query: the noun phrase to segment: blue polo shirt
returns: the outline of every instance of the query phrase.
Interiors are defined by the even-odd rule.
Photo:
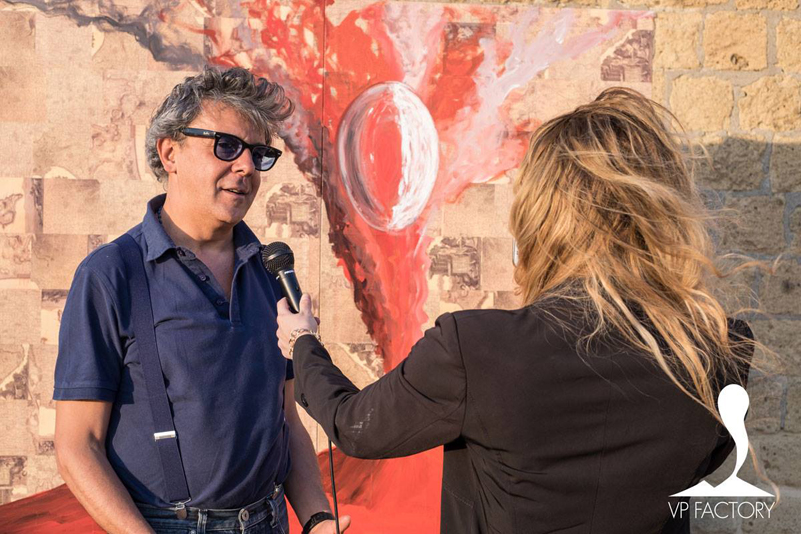
[[[282,296],[280,287],[261,265],[258,239],[243,221],[234,227],[235,269],[230,302],[208,268],[189,250],[175,245],[156,217],[167,195],[152,198],[143,221],[128,232],[142,249],[152,302],[157,343],[191,498],[189,505],[201,508],[238,508],[271,494],[274,482],[282,483],[289,471],[288,432],[283,409],[285,380],[293,378],[291,364],[280,354],[276,334],[276,302]],[[97,400],[113,402],[106,442],[108,460],[136,502],[167,508],[165,483],[153,435],[152,417],[146,393],[137,342],[132,330],[130,296],[124,265],[117,245],[111,242],[93,251],[78,267],[63,311],[55,376],[54,400]]]

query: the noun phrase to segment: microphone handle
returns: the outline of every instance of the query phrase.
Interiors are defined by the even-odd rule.
[[[284,294],[287,299],[290,310],[294,313],[298,313],[300,309],[300,301],[302,294],[294,269],[280,270],[278,273],[277,279],[281,285]]]

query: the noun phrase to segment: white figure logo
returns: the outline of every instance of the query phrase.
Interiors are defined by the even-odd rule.
[[[732,384],[727,386],[720,392],[718,400],[718,408],[723,423],[735,442],[736,462],[733,472],[728,478],[719,485],[715,487],[703,481],[688,489],[671,496],[674,497],[769,497],[773,495],[737,477],[737,474],[742,466],[748,454],[748,439],[744,421],[749,404],[748,394],[741,385]]]

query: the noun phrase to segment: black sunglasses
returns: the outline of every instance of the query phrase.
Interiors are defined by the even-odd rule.
[[[214,149],[214,155],[219,159],[225,161],[232,161],[238,158],[246,148],[250,149],[255,168],[260,171],[267,171],[271,169],[281,155],[283,151],[267,145],[252,145],[232,134],[222,133],[210,130],[195,128],[182,128],[181,131],[184,135],[192,137],[215,138]]]

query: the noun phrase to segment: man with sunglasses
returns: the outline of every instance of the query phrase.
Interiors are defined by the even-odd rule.
[[[323,489],[312,443],[295,410],[292,365],[282,357],[276,341],[276,305],[282,290],[261,265],[259,240],[243,221],[260,187],[261,173],[272,169],[282,152],[269,144],[279,124],[293,110],[281,87],[238,67],[224,71],[210,68],[176,86],[152,117],[145,143],[149,164],[168,192],[149,201],[143,222],[118,239],[93,251],[77,269],[62,318],[55,378],[57,460],[63,479],[94,519],[108,532],[288,533],[285,493],[307,533],[330,534],[336,530]]]

